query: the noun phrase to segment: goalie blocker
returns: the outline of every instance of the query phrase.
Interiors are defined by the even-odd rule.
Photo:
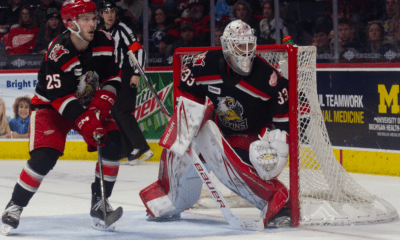
[[[184,100],[180,102],[159,144],[171,149],[164,149],[161,156],[158,180],[141,191],[140,196],[151,219],[175,219],[184,210],[191,207],[200,197],[202,181],[191,162],[190,156],[181,148],[186,149],[190,142],[194,143],[195,150],[205,162],[206,170],[212,170],[221,183],[262,211],[260,216],[263,218],[265,227],[283,208],[289,202],[289,194],[287,189],[277,178],[272,178],[266,181],[261,178],[256,168],[242,160],[230,145],[239,142],[251,142],[258,139],[257,135],[249,136],[231,136],[226,139],[222,136],[218,126],[210,120],[213,109],[212,103],[207,98],[205,111],[199,111],[199,106],[186,104],[182,107]],[[192,117],[187,113],[195,110],[199,114],[204,112],[205,118],[199,121],[197,117]],[[197,130],[193,123],[193,119],[200,123],[197,127],[201,126],[197,135]],[[185,109],[184,113],[178,109]],[[258,167],[265,169],[264,165]],[[221,200],[218,204],[224,204]],[[222,209],[226,206],[218,206]],[[215,200],[219,196],[214,196]]]

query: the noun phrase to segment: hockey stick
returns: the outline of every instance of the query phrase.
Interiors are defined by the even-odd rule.
[[[195,151],[194,152],[193,145],[194,143],[192,142],[185,154],[187,154],[191,160],[193,165],[195,168],[198,174],[201,179],[212,197],[217,204],[220,210],[230,225],[235,228],[239,228],[251,230],[262,231],[264,230],[264,224],[262,218],[257,219],[241,217],[235,216],[232,212],[227,203],[221,194],[212,180],[207,170]]]
[[[101,148],[102,140],[102,136],[96,133],[95,131],[94,137],[97,143],[98,159],[100,178],[100,188],[102,201],[103,211],[103,215],[105,228],[109,227],[111,225],[119,219],[122,215],[123,211],[121,207],[119,207],[114,211],[110,213],[108,217],[107,218],[106,200],[105,196],[104,175],[103,170],[102,153]],[[98,110],[96,113],[96,116],[99,120],[100,116],[100,112]]]
[[[102,202],[103,210],[103,216],[105,225],[106,227],[110,226],[108,224],[106,210],[105,190],[104,184],[104,180],[103,167],[102,161],[101,142],[101,136],[97,135],[98,136],[95,136],[97,144],[98,158],[99,169],[100,175],[100,186]]]
[[[131,58],[133,61],[135,66],[143,78],[145,83],[150,91],[151,91],[157,102],[160,106],[163,113],[164,113],[168,120],[172,117],[171,116],[167,110],[165,106],[162,102],[157,93],[153,87],[145,74],[145,73],[139,64],[134,54],[130,49],[128,52],[128,54]]]

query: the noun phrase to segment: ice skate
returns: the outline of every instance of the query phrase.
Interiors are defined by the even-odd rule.
[[[153,217],[152,215],[147,212],[147,217],[146,221],[162,222],[175,221],[180,219],[181,215],[180,213],[172,215],[172,216]]]
[[[276,228],[291,227],[291,213],[290,208],[284,207],[275,215],[270,219],[267,222],[266,227],[271,228]]]
[[[5,236],[9,235],[12,229],[16,229],[18,226],[21,213],[22,213],[23,207],[17,205],[10,201],[7,205],[5,210],[3,214],[2,215],[2,222],[3,224],[1,228],[1,234],[5,235]]]
[[[93,219],[93,223],[92,227],[99,230],[106,231],[112,231],[114,230],[116,226],[115,222],[122,216],[123,211],[121,207],[119,207],[114,211],[107,198],[106,201],[106,210],[107,222],[108,226],[107,227],[104,220],[103,211],[103,203],[101,197],[97,196],[93,193],[92,200],[92,205],[90,213]]]
[[[134,149],[129,157],[127,158],[128,162],[131,166],[138,165],[142,163],[147,160],[153,156],[153,152],[149,149]]]

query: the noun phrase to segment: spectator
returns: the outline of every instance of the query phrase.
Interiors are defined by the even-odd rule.
[[[330,31],[326,25],[317,25],[314,29],[313,42],[313,46],[316,46],[317,48],[317,54],[321,54],[330,53],[330,48],[328,40],[328,35]]]
[[[349,20],[348,20],[344,18],[343,19],[339,19],[338,24],[338,40],[339,54],[341,54],[350,49],[354,51],[358,51],[360,50],[362,46],[360,42],[357,42],[354,36],[354,30]],[[333,44],[334,39],[332,39],[330,43],[331,51],[333,48]]]
[[[25,96],[23,97],[18,97],[15,101],[13,107],[15,118],[14,118],[9,122],[9,126],[11,131],[11,138],[29,138],[29,134],[30,112],[30,104],[31,100],[29,97]]]
[[[388,36],[389,40],[391,40],[394,45],[398,48],[400,43],[400,13],[397,13],[392,19],[392,23],[390,28],[388,32]]]
[[[395,9],[396,4],[396,0],[386,0],[385,11],[382,18],[381,19],[383,22],[385,31],[385,35],[388,35],[390,29],[392,24],[392,19],[396,14],[398,10],[399,9]]]
[[[367,45],[364,52],[369,53],[380,53],[381,55],[381,59],[384,58],[385,53],[389,51],[390,50],[395,51],[395,48],[389,40],[384,34],[384,29],[382,21],[374,21],[369,23],[367,29],[366,33]]]
[[[33,19],[33,13],[31,9],[28,5],[24,5],[21,9],[19,19],[19,26],[12,28],[8,34],[5,46],[6,48],[7,54],[29,54],[36,49],[36,42],[39,29]]]
[[[60,35],[65,29],[64,25],[61,20],[60,11],[56,8],[48,8],[46,18],[47,20],[44,26],[40,28],[38,35],[36,47],[36,51],[40,54],[45,54],[49,45],[49,44],[52,40]]]
[[[220,38],[223,34],[223,30],[225,30],[221,27],[220,27],[216,29],[215,36],[215,46],[221,46],[221,40]]]
[[[260,34],[259,20],[253,16],[252,15],[252,9],[250,8],[250,4],[243,0],[238,0],[234,5],[232,10],[232,14],[235,20],[239,19],[248,24],[255,31],[254,35],[259,38]]]
[[[0,20],[1,21],[0,24],[1,25],[0,28],[4,28],[8,29],[8,31],[13,27],[18,24],[19,20],[19,14],[23,5],[25,4],[25,0],[9,0],[9,6],[4,11],[3,20]]]
[[[143,1],[141,0],[120,0],[122,1],[116,3],[117,7],[118,6],[125,10],[124,11],[125,16],[130,17],[133,23],[140,23],[140,17],[142,17],[143,11]],[[148,19],[150,22],[151,18],[151,12],[149,8],[148,13]]]
[[[199,42],[203,39],[206,40],[200,45],[206,46],[210,46],[210,16],[208,15],[204,16],[204,0],[188,0],[187,3],[188,17],[185,17],[178,20],[177,24],[171,27],[167,33],[167,42],[169,45],[172,44],[180,39],[181,35],[180,27],[183,23],[187,22],[191,22],[194,27],[195,33],[194,37],[198,40],[196,41]],[[209,37],[204,37],[206,35]]]
[[[180,30],[181,34],[181,39],[178,40],[178,41],[167,47],[166,51],[167,65],[172,65],[172,56],[175,50],[179,47],[194,47],[199,45],[195,42],[195,29],[194,25],[190,22],[184,22],[181,26]]]
[[[160,40],[157,51],[149,54],[149,65],[152,66],[165,66],[169,64],[167,62],[166,49],[168,46],[165,40],[165,37]]]
[[[4,100],[0,97],[0,138],[10,138],[11,136],[10,128],[7,121],[6,110],[5,104]]]
[[[143,26],[140,24],[135,24],[132,26],[132,30],[133,32],[136,36],[140,44],[143,45]]]
[[[48,19],[47,20],[48,10],[50,8],[56,8],[59,12],[61,9],[61,3],[53,0],[41,0],[42,4],[37,7],[34,12],[34,13],[36,17],[37,26],[42,29],[45,25]]]
[[[167,9],[165,7],[161,6],[156,8],[153,15],[152,21],[149,32],[149,51],[150,53],[154,53],[158,52],[159,48],[159,44],[164,37],[165,37],[170,27],[170,25],[167,21],[167,17],[168,13]]]
[[[228,4],[229,0],[219,0],[216,2],[215,11],[214,9],[216,16],[217,14],[216,18],[218,22],[219,21],[224,17],[225,17],[229,16],[232,12],[232,10],[233,4],[229,5]]]
[[[277,24],[279,29],[281,38],[282,38],[287,35],[289,35],[286,24],[282,18],[280,18],[278,22],[276,23],[275,18],[274,7],[274,1],[272,0],[265,0],[262,5],[264,20],[263,18],[260,22],[260,38],[259,43],[262,44],[275,44],[276,42],[276,24]]]

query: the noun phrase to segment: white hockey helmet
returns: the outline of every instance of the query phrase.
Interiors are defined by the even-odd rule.
[[[233,70],[237,73],[244,76],[248,76],[251,72],[253,61],[255,56],[256,44],[256,39],[257,39],[254,35],[254,31],[249,25],[244,22],[240,20],[235,20],[227,25],[221,37],[221,43],[225,59]]]

